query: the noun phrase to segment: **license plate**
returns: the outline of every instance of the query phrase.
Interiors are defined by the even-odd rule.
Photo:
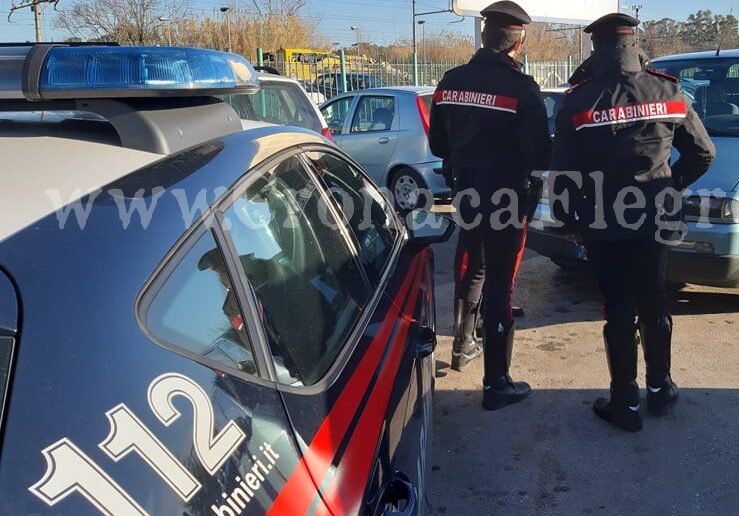
[[[587,249],[584,245],[578,244],[577,243],[575,251],[577,259],[583,261],[589,261],[589,257]]]

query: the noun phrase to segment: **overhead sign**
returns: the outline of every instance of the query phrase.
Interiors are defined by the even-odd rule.
[[[580,25],[587,24],[608,13],[619,12],[620,0],[515,0],[531,17],[534,21]],[[454,12],[461,16],[479,17],[481,11],[491,4],[495,0],[453,0],[453,6]]]

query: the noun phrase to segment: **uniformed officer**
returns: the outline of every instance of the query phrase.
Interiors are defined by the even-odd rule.
[[[471,232],[462,231],[459,235],[455,255],[454,265],[455,279],[454,334],[451,368],[460,372],[471,362],[476,359],[482,354],[481,337],[484,333],[483,320],[479,316],[480,312],[484,310],[485,304],[482,295],[485,278],[484,241],[478,238],[472,238]],[[523,261],[525,250],[527,224],[519,246],[514,272],[514,285]],[[514,318],[524,317],[525,313],[523,308],[514,305],[511,312]]]
[[[552,206],[555,216],[580,233],[587,247],[606,300],[606,323],[604,335],[611,378],[610,399],[598,399],[593,406],[598,417],[624,430],[637,431],[642,428],[637,379],[637,326],[640,332],[647,369],[647,399],[649,412],[660,414],[677,399],[677,388],[672,381],[670,367],[672,328],[665,287],[665,271],[669,234],[665,230],[668,216],[679,210],[680,191],[705,173],[715,156],[715,150],[700,120],[682,93],[677,79],[644,69],[635,33],[639,20],[623,14],[609,14],[591,24],[584,32],[592,34],[594,51],[590,64],[591,77],[568,91],[558,117],[551,169],[557,171],[578,171],[582,176],[582,184],[575,177],[562,181],[562,175],[555,179],[554,194],[565,188],[573,200],[566,209],[559,201]],[[680,159],[670,167],[672,146],[680,152]]]
[[[433,153],[449,162],[454,168],[458,191],[464,195],[457,207],[464,222],[462,232],[463,245],[468,248],[483,248],[485,275],[477,276],[474,288],[463,289],[464,297],[457,301],[457,312],[463,321],[472,321],[483,283],[485,292],[484,329],[484,355],[485,369],[483,407],[494,410],[522,400],[531,392],[526,383],[514,383],[509,375],[514,333],[511,300],[516,264],[524,233],[526,207],[523,202],[529,175],[534,170],[547,168],[551,148],[545,107],[538,87],[534,80],[521,72],[522,66],[515,58],[524,47],[525,27],[532,20],[521,7],[510,1],[499,1],[480,12],[486,23],[482,37],[484,48],[478,51],[470,62],[447,73],[438,86],[431,111],[430,145]],[[476,343],[455,338],[455,353],[474,357]],[[502,224],[492,225],[491,215],[509,208],[511,215]],[[472,326],[463,322],[464,333],[469,336]],[[514,195],[501,195],[511,191]]]

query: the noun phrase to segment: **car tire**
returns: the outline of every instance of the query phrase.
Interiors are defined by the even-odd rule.
[[[428,189],[425,181],[416,171],[409,167],[402,167],[393,174],[390,184],[390,190],[393,196],[396,210],[402,213],[411,211],[417,207],[422,200],[420,192]]]

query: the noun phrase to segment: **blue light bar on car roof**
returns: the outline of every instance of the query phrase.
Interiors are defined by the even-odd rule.
[[[166,47],[69,46],[48,46],[38,48],[39,55],[34,55],[35,47],[27,57],[26,69],[30,72],[24,82],[24,96],[30,100],[180,96],[191,96],[238,92],[249,93],[258,90],[259,86],[257,74],[250,63],[243,57],[235,54],[203,49]]]

